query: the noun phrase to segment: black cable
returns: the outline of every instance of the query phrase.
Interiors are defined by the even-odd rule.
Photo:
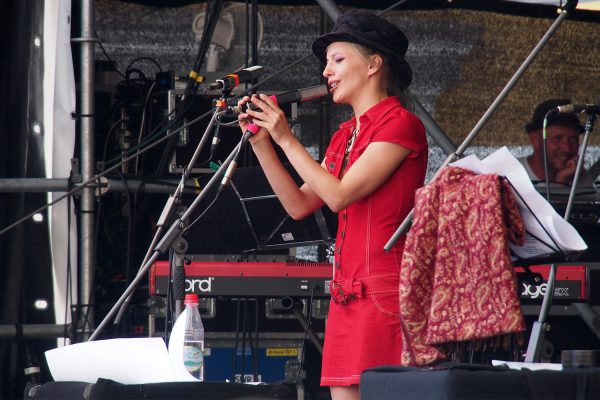
[[[150,62],[155,64],[158,68],[158,73],[163,72],[161,65],[158,62],[158,61],[153,58],[149,57],[140,57],[135,59],[129,63],[125,70],[127,73],[134,63],[141,61],[150,61]]]
[[[97,184],[91,185],[96,181],[114,170],[124,163],[134,158],[134,155],[130,155],[123,159],[121,163],[112,166],[100,173],[81,183],[79,187],[70,190],[49,203],[37,209],[4,228],[0,232],[0,236],[5,233],[24,222],[30,219],[35,214],[43,211],[65,198],[70,196],[85,187],[92,186],[98,186]],[[210,109],[209,111],[176,129],[173,131],[169,132],[163,137],[148,145],[142,152],[148,151],[178,133],[182,130],[198,122],[214,112]]]
[[[172,316],[173,314],[172,306],[173,304],[171,297],[172,296],[171,289],[172,269],[170,267],[174,261],[174,251],[171,249],[169,249],[169,254],[168,261],[169,269],[167,281],[168,283],[167,288],[165,309],[164,334],[163,340],[168,343],[169,338],[168,334],[169,330],[169,316]]]
[[[236,302],[236,319],[234,339],[233,357],[232,374],[232,382],[235,382],[235,378],[237,367],[237,352],[239,345],[240,322],[241,306],[241,299],[237,297]]]
[[[129,187],[127,181],[123,175],[117,169],[117,173],[124,185],[125,189],[125,194],[127,206],[128,219],[127,234],[126,247],[127,245],[125,260],[125,278],[127,283],[129,283],[131,278],[130,276],[131,270],[132,237],[133,228],[132,217],[132,203],[129,191]]]
[[[181,235],[182,236],[188,232],[196,223],[200,221],[200,220],[210,209],[216,202],[216,200],[220,197],[217,195],[199,216],[196,218],[182,230]]]
[[[66,324],[68,320],[69,310],[69,304],[73,304],[71,277],[72,273],[71,252],[71,245],[72,247],[71,238],[72,220],[71,213],[72,201],[69,197],[67,200],[67,269],[66,273],[67,281],[65,286],[66,290],[65,313],[64,320]],[[73,174],[71,170],[68,181],[69,181],[69,188],[72,184],[72,178]],[[65,336],[62,343],[66,345],[67,338]]]
[[[259,347],[259,312],[258,299],[254,299],[255,309],[254,315],[255,317],[255,337],[253,349],[254,349],[253,354],[253,381],[258,383],[258,375],[259,367],[258,363]]]
[[[133,146],[125,153],[106,162],[106,164],[110,164],[114,162],[119,162],[123,156],[129,157],[132,153],[142,153],[146,151],[155,146],[155,142],[161,143],[172,139],[175,140],[175,134],[199,122],[214,112],[210,110],[189,122],[185,123],[173,131],[169,132],[170,129],[180,123],[182,116],[186,114],[193,104],[193,99],[185,103],[179,102],[169,113],[148,135],[144,141]],[[171,152],[166,148],[163,154],[163,158],[170,158]],[[160,170],[157,167],[157,173]],[[143,146],[150,147],[147,149]],[[157,177],[160,174],[156,173]]]
[[[207,51],[210,45],[211,40],[219,18],[223,4],[223,0],[218,0],[207,3],[207,10],[205,16],[205,22],[202,37],[199,44],[195,62],[192,70],[188,76],[188,80],[182,98],[182,102],[188,102],[194,92],[195,93],[199,83],[198,78],[198,72],[201,68]],[[172,148],[175,144],[173,140],[169,140],[167,144],[165,153],[170,153]],[[157,171],[161,171],[163,169],[166,162],[166,158],[162,158],[159,163]],[[183,113],[178,112],[175,119],[180,119],[183,115]]]
[[[129,120],[129,118],[121,118],[115,122],[109,129],[106,134],[104,144],[102,156],[102,160],[103,166],[106,162],[106,159],[108,150],[108,146],[110,139],[110,137],[112,133],[121,123]]]
[[[242,326],[242,340],[241,365],[240,378],[240,382],[245,383],[246,353],[246,342],[248,334],[248,299],[244,298],[243,301]]]
[[[259,19],[258,8],[258,4],[257,0],[252,0],[252,49],[251,47],[252,54],[251,59],[253,65],[257,65],[259,61],[258,60],[258,25]]]
[[[174,108],[170,114],[153,129],[143,142],[137,144],[131,147],[128,151],[123,154],[105,162],[105,164],[109,164],[120,161],[123,156],[129,157],[134,153],[142,153],[148,150],[143,146],[154,147],[155,142],[161,143],[172,138],[175,134],[186,128],[199,122],[203,119],[212,114],[213,110],[210,110],[199,117],[181,126],[174,131],[168,132],[168,130],[180,122],[176,119],[169,119],[171,115],[178,110],[181,104],[179,104]],[[168,124],[164,127],[160,128],[164,123]],[[187,109],[186,109],[183,113],[187,112]]]
[[[245,0],[245,16],[246,20],[245,31],[245,55],[244,65],[246,68],[249,67],[250,57],[250,21],[251,21],[250,16],[250,0]]]
[[[108,61],[114,66],[116,72],[124,79],[126,79],[126,77],[117,67],[115,62],[111,59],[103,45],[101,41],[99,40],[97,41],[96,41],[107,60]],[[98,38],[98,36],[96,32],[95,33],[96,38]]]
[[[310,296],[308,304],[308,311],[307,309],[308,317],[307,324],[304,335],[301,347],[300,362],[299,369],[296,378],[295,385],[298,385],[302,370],[304,361],[305,346],[307,339],[308,333],[311,325],[312,315],[312,309],[313,305],[316,286],[313,285]]]
[[[156,80],[149,88],[144,100],[142,108],[142,112],[139,131],[138,136],[137,143],[141,143],[143,134],[145,127],[145,119],[149,101],[153,89],[156,85]],[[138,174],[138,169],[140,157],[135,157],[135,164],[134,173]]]

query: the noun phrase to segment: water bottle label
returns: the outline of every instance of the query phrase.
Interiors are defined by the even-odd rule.
[[[194,376],[200,371],[203,365],[203,355],[201,347],[196,345],[184,345],[183,350],[183,359],[184,365],[187,371]]]

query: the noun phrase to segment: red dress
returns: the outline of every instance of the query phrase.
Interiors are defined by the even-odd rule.
[[[400,365],[402,338],[399,314],[399,279],[400,265],[405,235],[398,240],[390,252],[385,252],[384,246],[413,207],[415,190],[423,185],[427,163],[427,142],[424,128],[420,120],[404,108],[396,97],[387,97],[360,117],[360,132],[349,153],[348,170],[371,142],[392,142],[414,151],[400,165],[380,188],[339,212],[330,306],[326,328],[321,379],[321,386],[347,386],[360,383],[360,374],[365,369],[381,365]],[[340,176],[345,147],[356,124],[355,118],[340,124],[340,129],[335,133],[325,155],[326,168],[335,176]]]

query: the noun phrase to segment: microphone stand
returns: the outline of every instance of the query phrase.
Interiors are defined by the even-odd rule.
[[[141,268],[136,276],[102,321],[90,336],[88,341],[94,340],[106,326],[110,320],[144,277],[145,274],[158,258],[172,247],[181,236],[184,231],[188,226],[188,221],[190,217],[194,212],[209,191],[213,187],[220,175],[222,175],[232,162],[239,154],[240,149],[247,139],[245,134],[241,141],[233,150],[189,207],[179,219],[175,220],[154,249],[153,254],[149,257]]]
[[[545,321],[549,313],[554,293],[555,279],[558,266],[556,262],[552,262],[550,266],[549,275],[547,281],[547,286],[537,320],[532,324],[532,330],[525,355],[525,362],[540,362],[542,351],[546,342],[545,337],[545,332],[549,330],[549,324]],[[578,162],[576,168],[564,216],[565,221],[569,220],[579,178],[583,169],[583,164],[589,141],[589,137],[596,119],[596,114],[589,114],[585,126],[585,132]],[[589,315],[598,317],[588,304],[582,303],[575,308],[585,322],[589,324]],[[592,325],[591,328],[596,335],[598,334],[598,327]]]
[[[180,181],[173,194],[170,194],[166,203],[156,224],[157,229],[149,247],[138,271],[138,275],[142,272],[142,268],[148,261],[159,240],[162,236],[166,225],[171,221],[176,206],[180,203],[183,190],[188,179],[191,174],[193,167],[210,136],[209,134],[218,117],[225,113],[226,103],[222,98],[217,101],[217,106],[188,164],[188,168],[184,168]],[[187,249],[187,243],[184,243],[185,239],[181,238],[181,240],[175,248],[175,262],[172,268],[172,277],[174,287],[178,288],[183,286],[184,282],[184,270],[182,260],[180,255],[185,253]],[[123,303],[114,321],[113,325],[119,325],[131,301],[133,294],[130,294]],[[183,302],[184,294],[178,289],[175,297],[176,315],[179,315],[183,309]]]
[[[561,24],[567,17],[570,12],[574,10],[578,2],[577,0],[568,0],[560,14],[509,81],[472,130],[454,153],[450,154],[442,164],[434,176],[431,181],[435,180],[443,168],[452,162],[462,157],[465,150],[476,137],[481,129],[493,115],[497,108],[512,89],[525,71],[534,60],[541,50]],[[395,243],[411,226],[414,210],[413,208],[385,245],[384,250],[388,253]]]

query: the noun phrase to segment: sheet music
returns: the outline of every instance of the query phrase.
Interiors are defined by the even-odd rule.
[[[562,218],[538,191],[534,187],[521,163],[510,153],[506,147],[502,147],[481,161],[474,155],[468,156],[450,164],[450,165],[470,170],[481,174],[494,173],[507,178],[514,188],[515,194],[527,233],[525,244],[521,247],[510,242],[510,248],[515,258],[529,259],[547,256],[558,252],[554,243],[554,241],[565,254],[587,250],[587,245],[574,227]]]
[[[543,370],[547,370],[562,371],[563,369],[562,364],[555,363],[527,362],[515,362],[500,360],[492,360],[491,362],[493,366],[505,366],[511,369],[516,370],[520,370],[524,369],[534,371]]]
[[[46,351],[45,356],[54,381],[73,381],[94,383],[100,378],[108,379],[125,384],[139,384],[182,381],[191,380],[183,376],[172,366],[166,346],[162,338],[121,338],[78,343]]]

